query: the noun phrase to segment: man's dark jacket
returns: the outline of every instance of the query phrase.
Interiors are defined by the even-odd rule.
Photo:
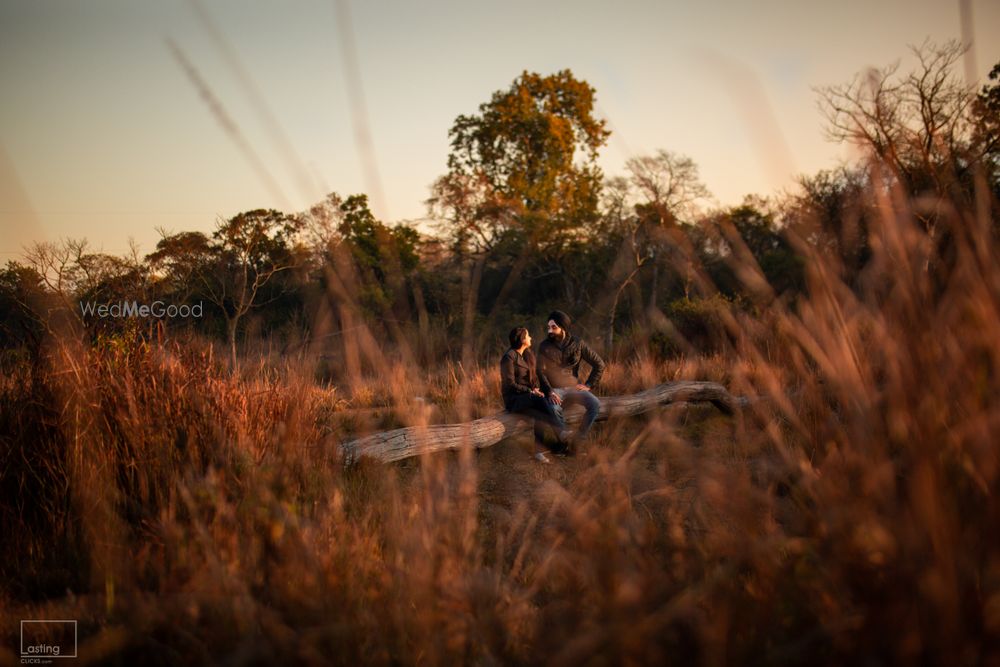
[[[540,343],[537,359],[537,376],[543,392],[547,397],[553,388],[574,387],[579,383],[579,369],[581,361],[586,361],[591,367],[591,372],[585,384],[592,389],[597,387],[605,367],[605,363],[601,357],[581,339],[567,332],[565,338],[558,344],[549,337]]]
[[[512,348],[505,353],[500,362],[501,390],[505,409],[510,410],[514,404],[517,396],[524,394],[530,394],[531,390],[539,386],[534,364],[530,357],[530,352],[526,352],[529,358],[525,358]]]

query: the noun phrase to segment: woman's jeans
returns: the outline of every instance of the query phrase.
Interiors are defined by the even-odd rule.
[[[560,435],[565,428],[562,412],[543,397],[528,393],[524,393],[513,396],[506,408],[509,412],[522,414],[534,418],[534,432],[535,442],[541,445],[544,441],[544,430],[546,426],[552,429],[557,441],[561,441]]]
[[[562,406],[553,406],[562,419],[564,408],[576,404],[582,405],[586,411],[579,425],[577,436],[580,440],[587,436],[600,411],[600,400],[590,391],[581,391],[569,386],[562,388],[553,388],[552,393],[557,394],[563,401]]]

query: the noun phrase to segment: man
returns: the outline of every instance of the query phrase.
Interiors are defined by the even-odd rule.
[[[541,389],[546,398],[556,407],[581,403],[586,410],[576,435],[577,440],[585,439],[599,413],[600,401],[591,391],[597,387],[606,364],[599,355],[580,338],[570,333],[571,320],[565,312],[557,310],[549,314],[547,325],[548,337],[540,345],[537,357],[537,374]],[[580,361],[585,361],[592,367],[586,382],[581,382],[579,378]]]

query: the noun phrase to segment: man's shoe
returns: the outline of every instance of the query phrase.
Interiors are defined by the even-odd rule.
[[[552,464],[551,460],[548,458],[544,452],[538,452],[534,455],[534,459],[538,462],[544,464]]]

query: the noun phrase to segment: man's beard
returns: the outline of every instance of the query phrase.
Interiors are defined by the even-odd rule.
[[[566,335],[564,331],[557,334],[554,332],[548,332],[548,338],[554,342],[558,343],[563,341]]]

